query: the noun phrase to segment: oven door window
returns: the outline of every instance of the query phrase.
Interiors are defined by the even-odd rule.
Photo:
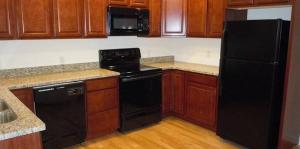
[[[121,78],[120,92],[121,112],[123,114],[130,114],[142,112],[151,109],[159,107],[160,109],[161,103],[161,93],[162,95],[161,88],[161,76],[157,76],[155,77],[141,79],[130,81],[123,82]]]

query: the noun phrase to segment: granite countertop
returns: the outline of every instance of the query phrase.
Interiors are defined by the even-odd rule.
[[[144,64],[146,65],[154,67],[162,68],[163,70],[174,69],[185,71],[193,72],[198,73],[210,75],[217,76],[219,75],[219,67],[215,66],[206,65],[200,64],[189,63],[183,62],[178,62],[174,61],[176,62],[168,62],[158,63]]]
[[[66,72],[49,74],[29,76],[25,77],[18,77],[14,78],[0,79],[0,98],[7,102],[7,103],[16,114],[17,115],[17,119],[13,121],[8,123],[0,124],[0,140],[3,140],[16,137],[41,131],[45,130],[45,124],[33,113],[15,96],[9,91],[12,89],[16,89],[25,88],[44,85],[76,81],[84,80],[101,78],[114,76],[118,76],[119,73],[107,70],[101,69],[96,69],[92,70],[86,70],[71,72]]]

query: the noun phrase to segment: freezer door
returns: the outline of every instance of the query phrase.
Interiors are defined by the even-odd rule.
[[[255,20],[251,21],[237,21],[227,22],[225,26],[225,30],[224,37],[222,43],[223,58],[231,58],[235,59],[255,61],[268,62],[274,62],[278,60],[279,47],[280,43],[281,20]]]
[[[242,61],[230,59],[223,60],[222,72],[220,78],[220,94],[218,106],[218,128],[217,133],[223,138],[234,141],[238,143],[254,149],[269,149],[270,143],[270,137],[271,117],[272,104],[274,99],[273,92],[276,80],[274,80],[276,72],[277,65],[262,63]]]

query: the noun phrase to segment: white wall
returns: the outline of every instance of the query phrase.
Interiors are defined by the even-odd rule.
[[[148,38],[126,37],[110,37],[106,39],[80,39],[30,40],[8,40],[0,41],[0,69],[4,69],[26,67],[51,65],[77,63],[98,61],[98,56],[97,51],[100,49],[113,48],[117,48],[140,47],[142,51],[142,57],[149,57],[158,56],[175,55],[176,60],[197,63],[212,65],[218,66],[219,63],[221,40],[219,39],[189,38]],[[285,8],[251,9],[250,8],[248,15],[248,19],[257,19],[290,18],[291,7]]]

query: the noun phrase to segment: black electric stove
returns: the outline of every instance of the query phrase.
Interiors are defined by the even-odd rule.
[[[155,123],[161,120],[162,89],[161,86],[162,70],[159,68],[151,67],[140,64],[141,55],[139,48],[131,48],[127,49],[117,49],[99,50],[99,59],[100,67],[106,69],[119,72],[120,74],[120,92],[119,90],[120,98],[120,131],[122,132],[135,129]]]

